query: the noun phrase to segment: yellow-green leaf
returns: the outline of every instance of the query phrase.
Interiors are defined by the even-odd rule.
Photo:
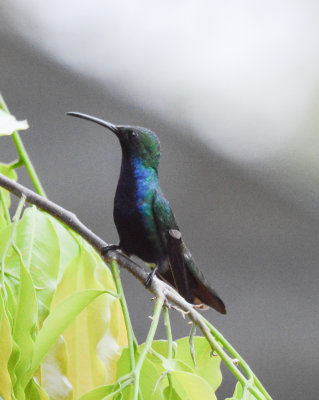
[[[76,316],[91,302],[106,291],[89,289],[90,290],[83,290],[72,294],[58,305],[45,320],[43,325],[36,338],[33,357],[28,379],[30,379],[33,374],[39,366],[44,357],[57,341],[59,337]]]
[[[161,389],[160,385],[156,385],[160,382],[161,374],[151,361],[145,358],[143,365],[141,369],[140,378],[140,382],[139,386],[142,393],[143,399],[148,399],[159,400],[164,399]],[[117,365],[117,379],[128,374],[130,371],[130,366],[129,353],[127,348],[125,348],[122,353]],[[125,388],[122,392],[124,399],[129,398],[129,394],[132,393],[132,385]],[[142,346],[139,346],[139,350],[141,350]]]
[[[246,389],[246,393],[241,383],[239,382],[237,382],[233,396],[224,400],[240,400],[244,399],[249,400],[256,400],[254,396]],[[255,388],[258,393],[258,390],[255,386]],[[262,398],[262,395],[261,396]]]
[[[74,232],[72,232],[72,236],[70,233],[71,229],[66,227],[59,221],[49,215],[45,214],[49,219],[55,231],[58,238],[59,245],[60,251],[60,256],[59,275],[58,280],[60,281],[64,271],[67,265],[69,265],[72,260],[79,255],[79,245],[75,237],[79,236]]]
[[[220,368],[221,358],[218,356],[212,356],[211,353],[212,351],[210,345],[204,337],[195,336],[193,339],[195,353],[196,363],[196,369],[191,355],[189,344],[189,337],[182,338],[176,341],[177,345],[176,359],[180,360],[192,367],[195,373],[205,379],[208,384],[216,391],[220,385],[222,381],[222,376]]]
[[[167,386],[164,390],[163,392],[164,398],[166,400],[183,400],[177,393],[173,387]]]
[[[45,388],[51,399],[65,400],[69,400],[73,399],[73,389],[71,384],[68,380],[66,376],[67,372],[68,360],[66,345],[64,340],[61,335],[53,347],[48,353],[44,359],[41,365],[42,379],[42,383]]]
[[[15,241],[22,254],[24,262],[31,274],[34,284],[37,289],[37,297],[43,303],[45,307],[49,308],[56,287],[59,272],[60,254],[60,250],[58,238],[55,230],[47,214],[40,211],[34,207],[27,208],[17,228],[16,237]]]
[[[8,371],[8,363],[12,349],[12,341],[10,324],[4,307],[3,300],[0,293],[0,355],[0,396],[5,400],[11,400],[11,391],[12,389],[11,378]]]
[[[50,400],[49,396],[48,395],[44,389],[40,386],[35,378],[33,378],[29,383],[25,391],[25,399],[28,400]]]
[[[199,376],[192,373],[179,371],[175,371],[171,373],[171,376],[174,388],[179,397],[180,397],[184,400],[195,400],[202,399],[217,400],[214,392],[212,388],[204,379]]]
[[[18,349],[19,355],[12,353],[12,365],[10,358],[10,363],[14,370],[16,381],[14,388],[15,393],[19,393],[24,387],[23,379],[30,367],[33,353],[34,345],[35,330],[37,321],[37,303],[35,291],[31,277],[28,271],[24,266],[22,262],[20,265],[20,279],[19,294],[16,313],[14,322],[13,335],[13,339]]]
[[[125,327],[118,299],[111,296],[106,295],[98,298],[81,313],[66,330],[63,335],[68,349],[69,363],[67,377],[74,389],[75,399],[99,385],[113,383],[115,379],[115,367],[122,344],[122,337]],[[108,290],[115,291],[115,286],[108,268],[95,254],[93,250],[81,242],[79,256],[71,261],[70,265],[65,269],[62,279],[55,293],[53,305],[58,304],[69,295],[84,289]]]
[[[80,397],[78,400],[101,400],[103,399],[113,391],[113,385],[104,385],[96,388]]]
[[[5,213],[6,213],[5,209],[9,210],[11,203],[10,194],[11,193],[3,188],[0,188],[0,214],[1,218],[0,225],[0,229],[4,227],[5,226],[7,222],[5,218]],[[17,175],[14,169],[10,168],[8,165],[0,163],[0,173],[11,179],[15,181],[17,180]]]
[[[0,231],[5,227],[7,226],[7,222],[3,214],[2,215],[0,210]],[[1,203],[1,199],[0,202]],[[1,208],[1,204],[0,205]]]
[[[196,362],[196,367],[191,355],[188,337],[181,338],[176,341],[176,350],[174,358],[171,360],[167,360],[168,349],[168,345],[167,341],[160,340],[152,342],[152,348],[164,358],[160,360],[155,355],[149,354],[148,357],[161,372],[165,370],[191,372],[201,377],[211,386],[215,392],[222,382],[222,376],[220,366],[221,361],[220,357],[211,355],[211,347],[205,338],[196,336],[193,340]]]

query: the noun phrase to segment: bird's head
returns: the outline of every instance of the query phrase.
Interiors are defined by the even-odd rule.
[[[118,138],[120,142],[123,154],[123,157],[133,160],[139,158],[146,167],[151,167],[157,171],[160,157],[160,143],[156,134],[147,128],[124,125],[116,125],[92,116],[76,112],[68,112],[67,115],[69,115],[92,121],[112,131]]]

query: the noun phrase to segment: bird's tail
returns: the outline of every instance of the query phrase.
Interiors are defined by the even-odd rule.
[[[211,307],[223,314],[226,314],[226,308],[223,302],[215,290],[211,286],[202,273],[196,266],[190,252],[183,241],[180,234],[176,236],[176,232],[170,232],[169,249],[169,268],[159,274],[167,281],[167,282],[174,286],[183,297],[192,304],[203,304]]]

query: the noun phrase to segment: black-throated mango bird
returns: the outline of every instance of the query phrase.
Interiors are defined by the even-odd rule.
[[[207,281],[201,272],[196,266],[192,257],[182,238],[172,210],[159,185],[158,171],[160,156],[160,143],[156,134],[146,128],[123,125],[115,125],[95,117],[76,112],[69,112],[70,115],[92,121],[103,126],[114,133],[119,140],[122,150],[122,158],[121,169],[114,202],[114,220],[120,239],[119,248],[127,255],[135,255],[147,263],[153,263],[157,265],[149,276],[148,283],[149,285],[155,273],[162,279],[172,285],[190,303],[208,305],[223,314],[227,313],[225,305],[216,292]]]

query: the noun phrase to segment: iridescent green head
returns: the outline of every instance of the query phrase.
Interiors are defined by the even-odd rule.
[[[121,125],[115,125],[108,122],[92,116],[76,112],[69,112],[66,114],[89,120],[105,127],[114,133],[115,133],[119,140],[122,148],[123,157],[133,160],[139,158],[146,167],[154,168],[157,172],[160,156],[160,143],[157,135],[153,132],[146,128],[133,126]]]

